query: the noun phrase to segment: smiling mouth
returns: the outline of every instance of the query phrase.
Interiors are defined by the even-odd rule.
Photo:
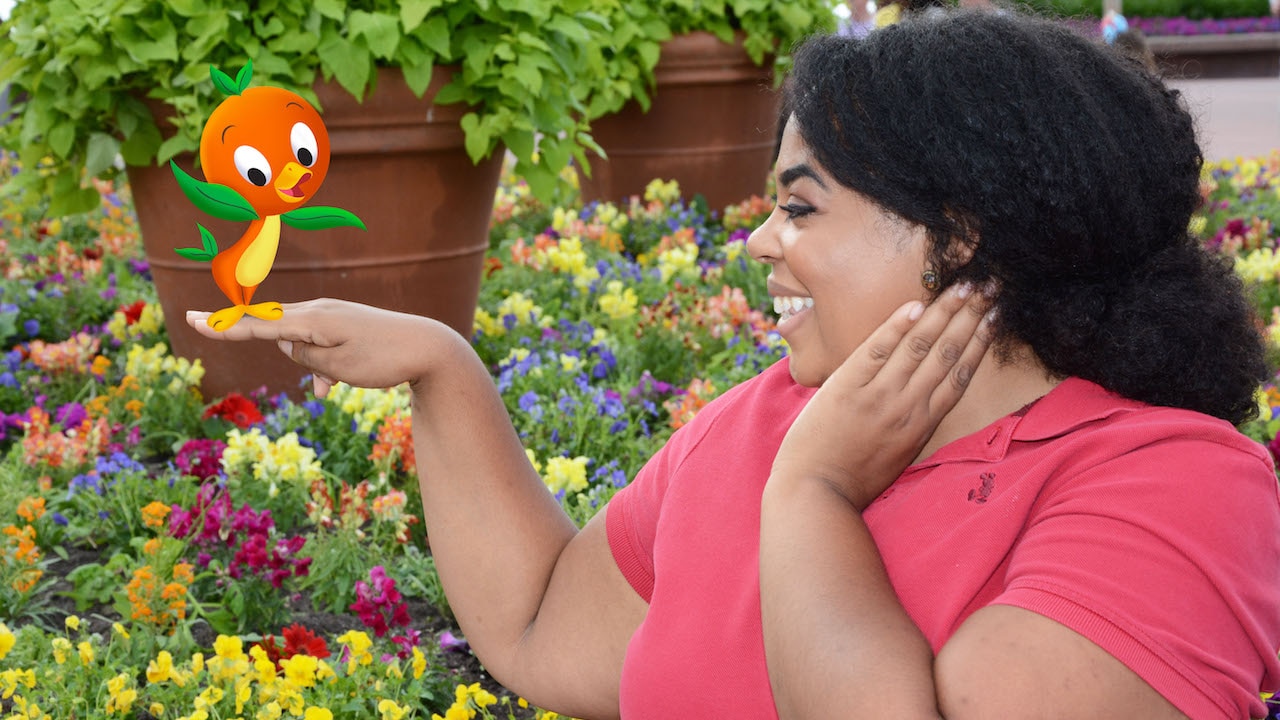
[[[303,192],[301,189],[302,184],[312,177],[311,173],[304,173],[299,179],[295,185],[290,188],[278,188],[278,192],[290,198],[303,198]]]
[[[796,315],[814,306],[814,300],[810,297],[788,296],[781,296],[773,298],[774,310],[779,317],[778,323],[780,324],[785,322]]]

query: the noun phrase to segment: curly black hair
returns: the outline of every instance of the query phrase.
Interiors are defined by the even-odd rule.
[[[959,281],[994,282],[998,289],[998,346],[1007,351],[1015,339],[1027,344],[1055,376],[1081,376],[1123,396],[1153,404],[1192,409],[1239,424],[1257,414],[1256,389],[1266,375],[1262,341],[1240,283],[1226,259],[1209,254],[1188,231],[1189,218],[1198,205],[1202,159],[1192,120],[1178,93],[1129,59],[1054,22],[1010,12],[958,10],[920,15],[860,38],[813,37],[799,49],[784,88],[783,121],[792,120],[817,160],[838,182],[927,231],[930,261],[946,286]]]

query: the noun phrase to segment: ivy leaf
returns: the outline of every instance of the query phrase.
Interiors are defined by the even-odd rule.
[[[372,68],[372,59],[369,52],[359,47],[334,33],[321,42],[317,48],[317,52],[325,68],[334,74],[341,86],[358,99],[362,99]]]
[[[210,215],[224,220],[242,222],[257,219],[258,214],[251,204],[236,191],[228,186],[200,181],[195,179],[184,171],[174,162],[170,160],[170,166],[178,182],[180,188],[196,207]]]
[[[70,151],[74,140],[75,130],[75,126],[67,122],[60,122],[48,134],[48,143],[53,150],[59,157],[66,158]]]
[[[288,226],[303,230],[320,230],[338,227],[357,227],[363,230],[368,230],[362,220],[349,211],[334,207],[317,206],[300,208],[280,215],[281,221]]]
[[[112,166],[119,151],[120,144],[117,139],[105,133],[95,132],[90,135],[87,147],[85,164],[86,172],[89,176],[96,176]]]
[[[434,64],[429,58],[423,63],[413,66],[404,66],[402,70],[405,80],[412,92],[418,97],[422,97],[429,86],[433,74]]]
[[[448,58],[450,53],[450,38],[448,21],[442,16],[435,16],[422,25],[415,34],[426,46],[441,58]]]
[[[429,13],[440,5],[440,0],[402,0],[400,10],[400,20],[406,33],[412,33],[423,21]]]
[[[74,187],[56,192],[51,197],[47,212],[48,217],[61,217],[79,214],[95,210],[99,205],[101,198],[96,189]]]
[[[136,130],[125,139],[120,148],[120,152],[126,163],[130,165],[141,166],[149,164],[163,140],[157,127],[152,123],[141,123]]]
[[[392,15],[360,11],[352,11],[349,21],[351,38],[363,37],[374,55],[381,59],[392,58],[400,41],[400,31],[398,19]]]
[[[341,21],[345,21],[345,3],[340,0],[316,0],[314,6],[318,13],[323,16],[332,19]]]
[[[488,129],[482,124],[478,115],[474,112],[468,112],[461,118],[460,125],[465,134],[464,142],[465,148],[473,163],[477,163],[487,154],[490,144],[490,137]]]

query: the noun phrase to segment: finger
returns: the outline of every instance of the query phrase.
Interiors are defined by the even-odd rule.
[[[948,368],[958,359],[968,340],[963,324],[952,326],[957,317],[963,317],[965,308],[974,302],[985,302],[969,283],[961,283],[949,288],[930,304],[897,344],[880,375],[882,380],[897,388],[906,388],[925,368],[924,381],[936,383],[940,375],[937,363],[941,362]],[[970,335],[981,317],[980,311],[967,329]],[[945,368],[940,372],[945,375]]]
[[[302,305],[298,303],[282,304],[285,312],[281,319],[267,321],[249,316],[243,317],[231,327],[224,330],[216,330],[210,327],[207,322],[212,313],[192,310],[187,311],[185,318],[188,324],[200,334],[213,339],[241,341],[255,339],[277,340],[283,338],[294,340],[307,339],[307,335],[298,312]]]
[[[957,361],[949,368],[944,377],[937,382],[929,400],[930,413],[935,417],[940,417],[952,409],[967,389],[970,380],[985,357],[995,337],[994,326],[997,311],[992,307],[979,319],[977,326],[970,336],[969,341]]]
[[[928,351],[905,380],[907,387],[921,393],[920,397],[929,397],[935,388],[946,382],[947,375],[952,373],[975,339],[991,301],[982,293],[961,291],[946,301],[935,313],[919,320],[912,332],[921,331],[920,325],[928,325],[924,330],[932,335]],[[978,338],[978,346],[984,346],[985,333],[983,338]],[[964,299],[956,303],[956,296]]]
[[[990,338],[990,333],[979,334],[984,316],[989,308],[990,301],[984,294],[974,293],[966,298],[962,305],[946,318],[945,324],[937,334],[927,355],[919,363],[906,381],[905,389],[922,398],[929,398],[936,388],[945,383],[962,359],[973,362],[973,352],[984,352]],[[965,372],[971,374],[973,366],[967,364]]]
[[[313,393],[318,399],[322,399],[326,397],[333,385],[332,380],[317,373],[313,374]]]
[[[926,310],[924,304],[918,301],[912,301],[901,306],[856,349],[852,356],[839,367],[832,375],[832,379],[839,378],[841,382],[849,382],[856,388],[867,384],[879,374],[905,336]]]

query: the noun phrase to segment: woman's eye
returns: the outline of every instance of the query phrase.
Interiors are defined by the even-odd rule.
[[[788,219],[794,220],[805,216],[813,212],[814,208],[811,206],[792,203],[777,206],[788,215]]]

